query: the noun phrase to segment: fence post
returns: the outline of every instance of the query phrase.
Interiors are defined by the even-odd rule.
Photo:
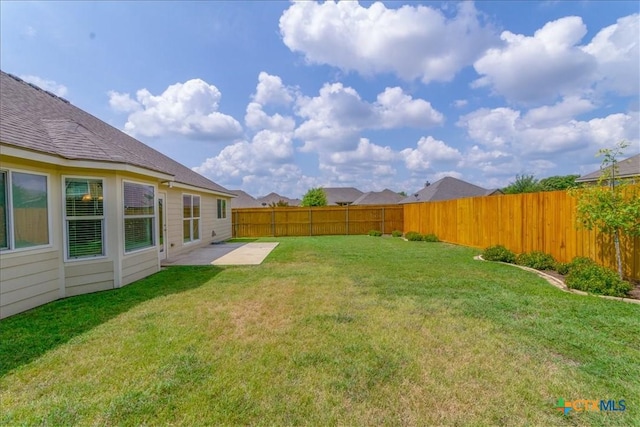
[[[385,234],[385,207],[382,207],[382,223],[381,230],[382,234]]]
[[[309,236],[311,236],[313,235],[312,230],[312,209],[310,205],[309,210]]]
[[[346,205],[346,235],[349,235],[349,205]]]
[[[271,222],[272,236],[276,237],[275,230],[275,208],[272,207],[271,220]]]

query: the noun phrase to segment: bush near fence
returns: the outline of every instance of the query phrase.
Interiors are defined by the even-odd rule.
[[[576,199],[564,191],[556,191],[507,195],[478,197],[436,202],[406,204],[404,214],[405,230],[415,230],[421,233],[434,233],[443,241],[478,248],[484,248],[500,244],[516,253],[539,251],[550,254],[560,263],[570,262],[576,256],[588,257],[600,264],[615,270],[615,253],[611,237],[595,231],[589,231],[578,227],[576,215]],[[621,236],[621,243],[625,277],[635,280],[640,280],[640,237]]]

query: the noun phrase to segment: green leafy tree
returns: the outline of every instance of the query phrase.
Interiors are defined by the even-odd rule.
[[[538,180],[532,175],[516,175],[516,180],[503,189],[504,194],[514,194],[535,192],[540,191],[540,185]]]
[[[596,228],[603,232],[613,236],[619,278],[623,279],[623,270],[620,247],[620,235],[640,236],[640,195],[637,187],[631,187],[629,181],[620,180],[616,177],[617,173],[617,164],[618,158],[629,144],[625,141],[621,141],[612,149],[605,149],[599,150],[598,155],[603,157],[601,165],[601,174],[597,185],[587,186],[571,189],[572,194],[577,198],[577,209],[578,219],[583,226],[589,230]]]
[[[565,190],[576,186],[575,180],[579,177],[579,175],[575,175],[571,175],[559,176],[553,176],[541,179],[539,182],[540,190],[543,191],[552,191]]]
[[[322,188],[310,188],[307,192],[303,197],[301,204],[301,206],[305,207],[318,206],[326,206],[327,204],[326,194]]]
[[[406,197],[407,197],[407,193],[405,191],[402,191],[398,192],[398,194],[403,196]]]

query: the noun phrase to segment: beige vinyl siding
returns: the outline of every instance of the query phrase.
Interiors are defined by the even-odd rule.
[[[206,222],[209,238],[211,235],[211,230],[215,231],[216,235],[211,240],[215,242],[221,242],[232,238],[231,213],[231,199],[227,198],[211,196],[207,196],[207,201],[203,216],[203,222]],[[222,199],[226,200],[226,218],[218,219],[217,216],[217,199]],[[203,230],[203,235],[206,233]]]
[[[114,270],[113,261],[109,260],[103,260],[98,262],[78,263],[67,263],[65,266],[65,285],[66,296],[72,296],[99,291],[106,290],[114,288]]]
[[[24,253],[8,255],[2,255],[2,267],[0,271],[0,319],[58,299],[60,286],[59,266],[62,261],[59,250],[50,250],[33,254],[29,253]]]
[[[217,199],[222,197],[209,194],[191,191],[184,191],[174,188],[167,190],[166,210],[167,214],[167,230],[166,237],[168,240],[168,257],[172,257],[195,248],[208,245],[214,242],[219,242],[227,240],[232,237],[231,228],[231,222],[230,199],[226,197],[227,203],[227,218],[221,219],[217,219]],[[182,195],[187,194],[200,195],[200,240],[196,242],[186,243],[183,242],[183,203]],[[212,235],[214,231],[216,235]]]
[[[129,284],[159,271],[160,267],[157,249],[155,246],[154,248],[136,253],[126,255],[122,261],[122,286]]]

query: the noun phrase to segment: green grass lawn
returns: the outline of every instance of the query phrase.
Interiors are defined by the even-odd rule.
[[[262,265],[241,267],[173,267],[122,289],[61,300],[0,322],[0,425],[394,425],[640,425],[640,306],[561,292],[533,274],[505,265],[474,261],[475,250],[441,243],[407,242],[400,239],[355,236],[345,237],[285,238]],[[554,408],[558,399],[625,400],[625,412],[582,412],[564,416]]]

